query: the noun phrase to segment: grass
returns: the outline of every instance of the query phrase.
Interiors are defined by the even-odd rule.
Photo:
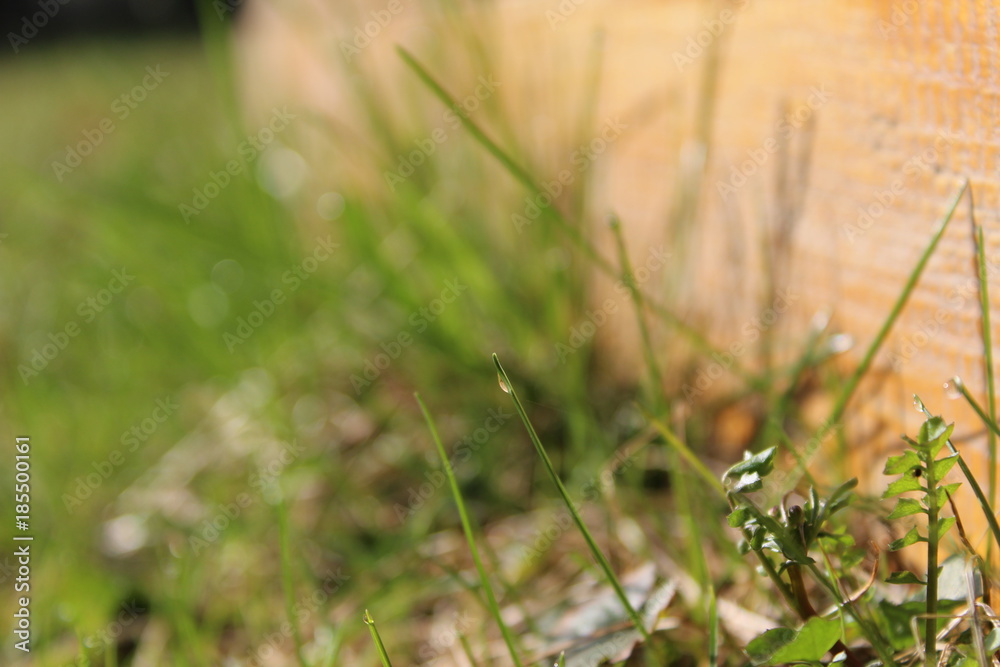
[[[154,664],[198,665],[273,660],[297,665],[450,663],[562,665],[586,639],[639,648],[630,664],[740,664],[790,659],[830,661],[830,648],[898,664],[987,648],[978,615],[948,635],[940,619],[956,610],[932,591],[948,518],[937,475],[926,476],[928,569],[902,594],[881,582],[888,573],[851,540],[847,526],[886,519],[834,479],[828,488],[808,474],[811,448],[851,416],[852,399],[906,305],[956,208],[944,216],[854,373],[842,378],[832,364],[826,328],[810,330],[787,368],[779,354],[762,370],[736,360],[734,392],[690,405],[667,389],[688,361],[671,357],[672,343],[684,339],[703,361],[718,351],[706,336],[636,284],[617,223],[617,266],[588,237],[586,190],[573,191],[568,208],[548,207],[527,235],[516,234],[506,214],[539,189],[538,166],[496,103],[467,118],[433,163],[391,195],[373,199],[307,169],[299,189],[281,198],[268,193],[258,176],[285,168],[262,154],[187,225],[178,211],[261,125],[240,111],[223,31],[203,43],[181,40],[46,47],[24,59],[2,61],[0,122],[9,158],[0,166],[0,192],[9,204],[0,245],[5,304],[0,335],[9,345],[1,418],[32,437],[34,665],[133,664],[138,649]],[[594,375],[590,343],[555,366],[552,351],[587,311],[585,279],[597,271],[624,282],[638,318],[649,390],[609,389]],[[400,54],[415,78],[404,94],[413,115],[402,120],[378,104],[380,92],[369,80],[354,81],[372,114],[373,141],[359,161],[389,164],[462,89],[431,74],[451,54],[446,38],[437,53]],[[782,441],[797,458],[752,459],[722,482],[711,427],[724,408],[760,400],[770,418],[758,450]],[[99,122],[148,65],[160,64],[171,75],[60,183],[50,165]],[[649,562],[663,575],[695,584],[650,625],[638,600],[651,591],[632,577]],[[988,392],[985,407],[964,392],[991,434],[997,433],[983,231],[975,232]],[[80,333],[26,383],[17,369],[73,321]],[[818,432],[799,404],[817,377],[832,385],[832,412]],[[136,277],[87,323],[79,309],[123,269]],[[732,633],[732,608],[781,626],[749,643]],[[948,438],[943,439],[988,518],[994,516],[995,475],[984,493]],[[300,119],[277,138],[289,150],[309,140],[312,120]],[[919,642],[901,632],[889,602],[923,627]],[[613,599],[608,617],[592,623],[589,594]],[[234,347],[225,339],[254,313],[263,320]],[[600,46],[591,53],[590,100],[599,94]],[[450,163],[463,164],[461,192],[446,194]],[[343,209],[324,218],[315,202],[331,191]],[[572,123],[584,136],[596,118],[593,102]],[[779,489],[771,506],[757,506],[756,483]],[[697,201],[684,192],[683,223],[694,228]],[[316,260],[317,235],[338,244],[327,259]],[[16,665],[19,657],[6,642],[0,662]],[[809,498],[792,505],[781,497],[793,488]],[[439,417],[411,400],[419,389]],[[13,474],[9,456],[0,460],[2,475]],[[471,32],[460,43],[482,50]],[[282,302],[260,307],[278,289]],[[631,450],[649,431],[654,442]]]

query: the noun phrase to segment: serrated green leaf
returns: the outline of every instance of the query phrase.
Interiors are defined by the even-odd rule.
[[[928,454],[931,459],[935,459],[942,448],[950,438],[954,430],[954,424],[951,424],[932,442],[928,446]]]
[[[1000,650],[1000,629],[994,627],[984,640],[985,648],[987,653],[994,653],[998,650]]]
[[[920,513],[925,513],[926,510],[919,500],[911,498],[900,498],[887,519],[892,520]]]
[[[736,464],[726,471],[724,477],[729,478],[739,477],[749,473],[755,473],[762,478],[773,470],[773,462],[776,452],[776,447],[772,447],[755,455],[744,454],[746,458],[742,461]]]
[[[892,456],[888,459],[882,474],[893,475],[901,474],[920,464],[920,460],[916,452],[909,450],[904,453],[896,456]]]
[[[938,523],[938,533],[939,539],[944,537],[945,535],[956,522],[956,517],[947,517],[949,518],[940,519]]]
[[[890,543],[888,547],[890,551],[896,551],[921,541],[926,541],[926,538],[921,537],[918,531],[917,527],[913,527],[904,537]]]
[[[923,490],[918,477],[908,474],[904,474],[904,476],[890,484],[882,496],[883,499],[889,499],[904,493]]]
[[[959,481],[948,485],[939,486],[937,492],[937,501],[940,506],[944,506],[947,504],[949,495],[953,497],[956,490],[962,485]]]
[[[947,431],[948,427],[943,418],[939,416],[929,417],[921,426],[918,435],[920,445],[927,446],[931,444]]]
[[[955,464],[958,460],[958,453],[935,461],[931,465],[931,470],[935,480],[942,480]]]
[[[896,571],[891,573],[889,577],[885,580],[886,583],[895,584],[911,584],[926,585],[926,582],[922,580],[913,573],[908,571]]]

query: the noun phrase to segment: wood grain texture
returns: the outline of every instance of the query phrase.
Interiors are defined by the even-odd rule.
[[[333,8],[315,0],[300,0],[278,7],[265,2],[249,8],[239,41],[250,108],[265,109],[285,99],[315,110],[342,130],[340,138],[318,140],[308,149],[338,177],[377,191],[379,166],[357,150],[372,133],[363,110],[351,100],[352,81],[364,80],[395,112],[401,125],[441,115],[425,91],[426,109],[408,103],[418,86],[393,52],[397,42],[419,55],[454,92],[472,87],[485,62],[502,85],[497,101],[508,124],[481,120],[500,140],[513,127],[527,160],[547,179],[569,168],[573,148],[598,137],[604,124],[615,119],[626,126],[580,175],[594,194],[588,211],[600,249],[614,248],[601,221],[611,209],[621,215],[634,264],[641,265],[652,247],[666,243],[674,254],[671,268],[645,286],[674,302],[685,320],[707,329],[720,348],[743,342],[768,305],[763,277],[772,269],[776,287],[793,296],[791,308],[774,323],[779,358],[791,354],[816,311],[831,310],[834,329],[852,334],[858,345],[845,355],[845,367],[858,363],[965,177],[971,179],[976,218],[985,228],[995,294],[1000,294],[1000,101],[997,5],[983,0],[756,0],[710,3],[686,0],[505,2],[461,10],[462,20],[408,0],[347,67],[339,46],[387,2],[355,2]],[[909,398],[915,393],[948,419],[957,421],[962,448],[985,485],[985,438],[977,420],[957,401],[946,400],[941,383],[957,373],[982,401],[984,378],[969,206],[963,204],[854,402],[845,428],[852,450],[849,467],[871,492],[884,488],[881,466],[886,455],[900,449],[899,432],[915,433],[921,421]],[[605,374],[618,382],[634,381],[641,367],[636,331],[629,316],[598,332]],[[602,34],[600,88],[590,126],[580,126],[597,34]],[[469,56],[461,32],[472,29],[485,46],[484,61]],[[594,304],[614,295],[610,280],[594,275]],[[663,359],[675,371],[674,337],[662,330]],[[965,519],[976,537],[983,524],[970,509]],[[755,351],[740,359],[753,366]],[[454,163],[455,179],[467,167]]]

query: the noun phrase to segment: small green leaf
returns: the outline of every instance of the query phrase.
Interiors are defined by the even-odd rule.
[[[909,450],[904,453],[896,456],[889,457],[885,466],[883,473],[887,475],[894,475],[901,474],[920,464],[920,460],[916,452]]]
[[[956,522],[956,517],[947,517],[939,520],[938,525],[938,535],[939,539],[944,537],[948,531]]]
[[[890,543],[888,547],[890,551],[896,551],[921,541],[926,541],[926,538],[921,537],[918,531],[917,527],[913,527],[904,537]]]
[[[883,499],[887,499],[892,498],[906,492],[919,491],[923,490],[918,477],[906,473],[903,477],[891,483],[882,496]]]
[[[931,459],[935,459],[940,451],[952,435],[954,428],[954,424],[947,427],[942,433],[935,438],[932,442],[928,443],[928,454]]]
[[[900,498],[895,507],[889,515],[887,519],[891,520],[926,512],[925,508],[918,500],[911,498]]]
[[[749,520],[753,519],[753,512],[747,507],[738,507],[730,513],[727,519],[728,525],[731,527],[738,527],[742,526]]]
[[[895,571],[886,579],[886,583],[895,584],[911,584],[926,585],[926,582],[918,578],[914,573],[907,571]]]
[[[935,480],[942,480],[958,460],[958,454],[954,454],[954,455],[934,461],[931,469]]]
[[[754,473],[762,477],[768,475],[773,469],[773,462],[776,452],[776,447],[772,447],[755,455],[749,455],[749,453],[745,453],[745,459],[731,467],[724,475],[727,478],[739,477],[747,473]]]
[[[842,497],[847,495],[857,486],[859,482],[857,478],[851,478],[846,482],[839,486],[829,497],[829,503],[834,503]]]
[[[937,501],[940,506],[944,506],[947,504],[949,496],[953,497],[956,490],[962,485],[959,481],[948,485],[939,486],[937,492]]]
[[[927,419],[921,426],[919,433],[919,444],[926,446],[931,444],[947,431],[948,428],[944,420],[939,416],[935,416]]]

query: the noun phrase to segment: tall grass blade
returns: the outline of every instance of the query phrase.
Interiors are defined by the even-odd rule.
[[[482,146],[501,163],[508,172],[534,195],[542,192],[533,176],[485,133],[476,123],[460,113],[459,119],[463,125]],[[574,226],[553,205],[542,208],[542,214],[562,229],[599,269],[607,275],[617,279],[617,271]],[[651,309],[682,333],[698,348],[708,354],[719,352],[702,334],[663,305],[649,299]],[[454,107],[457,103],[438,81],[405,49],[397,47],[399,55],[441,102],[449,108]],[[745,379],[753,380],[753,376],[745,370],[737,360],[730,369]]]
[[[513,403],[546,470],[555,485],[595,559],[607,577],[616,594],[636,628],[648,643],[651,637],[640,616],[627,597],[621,584],[612,570],[609,563],[580,516],[564,485],[556,473],[551,461],[532,424],[509,378],[495,353],[493,357],[502,389],[511,396]]]
[[[631,294],[635,309],[642,342],[643,350],[652,385],[652,390],[657,410],[661,411],[665,410],[668,404],[661,373],[655,353],[645,315],[645,307],[642,293],[635,282],[633,270],[625,244],[620,222],[617,216],[612,215],[609,224],[615,238],[623,282]]]
[[[414,394],[422,412],[441,460],[443,469],[447,477],[460,517],[462,525],[487,601],[489,609],[500,630],[514,663],[518,667],[522,666],[512,635],[502,619],[501,613],[489,580],[485,570],[459,487],[446,452],[438,434],[433,418],[418,394]]]
[[[383,667],[391,667],[391,663],[385,647],[375,625],[375,621],[366,608],[363,616],[363,620],[368,627],[373,640],[381,660]]]
[[[985,515],[995,542],[1000,546],[1000,523],[998,523],[992,503],[987,499],[981,487],[964,459],[949,439],[946,444],[952,454],[959,454],[958,465],[974,493]],[[951,382],[973,409],[992,433],[1000,435],[997,423],[987,415],[971,395],[962,380],[955,376]],[[914,396],[914,400],[917,405],[928,417],[932,416],[919,397]]]
[[[985,254],[984,233],[982,226],[975,222],[973,198],[970,189],[970,217],[973,223],[981,313],[981,335],[983,343],[988,415],[991,421],[996,422],[996,402],[990,307],[987,266]],[[988,431],[988,499],[991,505],[995,505],[997,498],[997,435],[992,429]],[[991,560],[992,542],[990,542],[987,552],[987,560]]]
[[[969,182],[966,178],[935,233],[912,270],[900,294],[859,364],[844,385],[836,400],[829,416],[819,427],[808,445],[811,450],[804,453],[803,460],[807,463],[828,434],[840,424],[847,407],[857,388],[909,299],[917,284],[927,263],[938,245],[955,213],[959,203],[969,187]],[[795,485],[803,472],[799,465],[785,479],[783,492]]]
[[[298,615],[295,611],[294,584],[291,550],[291,539],[287,504],[283,497],[277,505],[276,509],[278,514],[280,550],[280,564],[284,594],[285,612],[291,627],[296,657],[300,667],[309,667],[304,657],[302,636],[298,621]]]
[[[727,494],[724,485],[705,466],[700,460],[672,431],[667,425],[639,406],[645,418],[659,433],[671,448],[682,457],[708,486],[717,492],[722,500],[727,500]]]

